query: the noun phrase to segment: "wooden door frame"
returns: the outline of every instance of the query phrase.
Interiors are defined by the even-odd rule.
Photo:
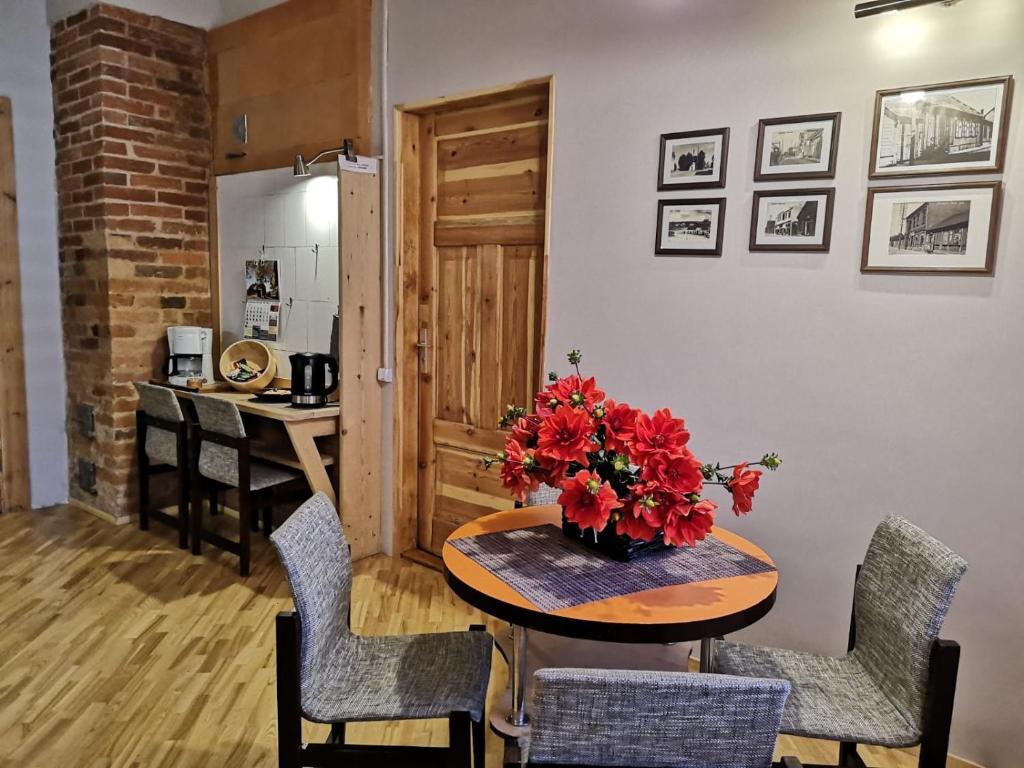
[[[419,324],[419,262],[421,250],[421,203],[422,195],[418,139],[420,121],[424,116],[443,109],[462,109],[483,104],[496,97],[536,92],[546,86],[548,101],[547,158],[544,217],[543,272],[539,336],[542,362],[546,335],[548,266],[550,250],[550,235],[555,86],[555,77],[551,75],[432,100],[394,106],[393,115],[394,151],[395,356],[393,443],[393,504],[392,553],[397,555],[418,548],[418,517],[419,432],[418,405],[419,373],[417,347]],[[536,388],[542,387],[544,377],[542,364],[538,366]]]
[[[3,363],[0,367],[0,475],[0,512],[22,510],[30,508],[30,498],[24,346],[18,237],[16,182],[14,163],[14,144],[11,100],[0,96],[0,348],[3,354]]]

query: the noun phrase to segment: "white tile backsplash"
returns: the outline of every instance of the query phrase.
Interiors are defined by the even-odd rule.
[[[285,216],[284,227],[284,245],[291,246],[301,246],[308,245],[306,234],[305,192],[293,192],[283,195]]]
[[[305,351],[307,347],[309,312],[309,302],[302,300],[293,300],[290,307],[286,301],[282,306],[282,338],[283,342],[277,345],[286,349],[296,351]]]
[[[309,300],[317,300],[318,294],[316,273],[317,263],[317,256],[313,248],[307,247],[295,248],[295,268],[296,296]]]
[[[313,178],[298,179],[292,176],[290,168],[224,176],[218,179],[218,207],[221,308],[221,320],[225,338],[239,336],[244,312],[244,265],[246,260],[260,258],[260,248],[265,248],[264,257],[278,261],[281,287],[281,330],[278,342],[273,344],[281,376],[290,375],[289,354],[308,350],[328,352],[333,315],[338,311],[338,230],[337,179],[333,164],[316,165]]]
[[[315,300],[329,302],[333,304],[338,304],[339,285],[339,255],[337,246],[320,246],[318,255],[317,266]]]
[[[280,195],[273,195],[261,199],[265,212],[264,243],[269,247],[279,247],[285,245],[285,222],[286,214],[284,197]]]
[[[321,352],[330,354],[330,342],[333,319],[337,309],[335,305],[325,302],[309,302],[308,319],[308,351]]]

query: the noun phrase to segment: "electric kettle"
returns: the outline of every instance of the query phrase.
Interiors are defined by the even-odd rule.
[[[329,395],[338,388],[338,364],[335,358],[327,354],[306,352],[289,355],[291,366],[291,402],[294,407],[317,407],[327,404]]]

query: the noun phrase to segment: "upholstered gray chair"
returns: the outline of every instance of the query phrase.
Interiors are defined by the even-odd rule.
[[[189,493],[188,426],[178,400],[170,389],[136,381],[135,388],[139,396],[139,407],[136,412],[139,510],[139,527],[147,531],[151,517],[178,529],[178,546],[183,549],[188,548],[189,522]],[[150,478],[156,474],[176,473],[178,497],[178,513],[176,518],[150,506]]]
[[[370,751],[380,766],[435,765],[446,756],[448,765],[484,768],[483,716],[491,662],[492,638],[478,626],[471,631],[404,636],[362,636],[352,633],[349,623],[352,577],[350,550],[334,505],[318,492],[270,536],[286,569],[296,611],[280,613],[277,618],[277,679],[279,762],[281,768],[342,763]],[[345,744],[344,727],[347,722],[449,718],[450,747],[375,747]],[[302,745],[301,718],[333,725],[329,743]]]
[[[769,768],[790,683],[780,680],[765,680],[696,673],[571,669],[542,669],[535,673],[531,733],[518,763],[531,765],[643,767],[648,768]],[[507,752],[506,764],[516,765],[515,755],[511,761]],[[800,765],[790,757],[788,766]]]
[[[538,506],[543,505],[556,504],[558,499],[562,492],[562,489],[542,483],[537,490],[529,492],[525,506]]]
[[[262,510],[264,533],[269,537],[273,522],[273,507],[276,501],[282,500],[285,492],[308,494],[308,487],[301,472],[286,467],[250,459],[251,447],[237,405],[227,400],[197,394],[193,400],[199,424],[193,431],[193,484],[191,522],[192,553],[200,554],[203,540],[239,556],[239,571],[242,576],[249,576],[251,556],[250,532],[260,529],[258,513]],[[205,493],[210,500],[211,515],[216,513],[218,491],[236,489],[238,493],[239,537],[237,542],[204,529],[201,499]]]
[[[907,521],[895,516],[885,519],[876,530],[856,579],[848,654],[840,658],[725,642],[716,643],[715,671],[737,675],[784,678],[794,686],[782,722],[782,733],[841,741],[839,765],[860,768],[864,765],[856,750],[857,743],[901,748],[921,743],[919,768],[945,768],[960,646],[938,636],[966,563],[960,556]]]

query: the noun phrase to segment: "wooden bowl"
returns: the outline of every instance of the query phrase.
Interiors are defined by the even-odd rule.
[[[251,392],[263,390],[270,385],[276,374],[277,365],[275,356],[267,346],[261,342],[253,340],[242,340],[232,344],[222,353],[219,363],[220,373],[228,384],[235,389],[244,392]],[[262,374],[246,382],[235,382],[227,375],[233,371],[234,363],[244,358],[249,364],[262,369]]]

